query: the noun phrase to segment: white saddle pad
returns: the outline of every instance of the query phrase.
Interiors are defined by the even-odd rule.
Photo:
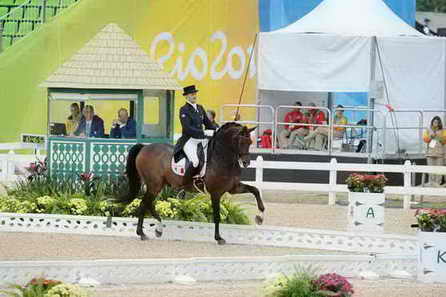
[[[184,176],[185,174],[186,168],[189,163],[185,158],[180,159],[178,162],[175,162],[175,158],[172,158],[171,163],[171,167],[173,172],[178,175],[180,176]],[[204,164],[201,170],[199,175],[198,175],[194,177],[204,177],[205,173],[206,173],[207,161],[207,145],[203,148],[204,154]]]
[[[171,165],[171,167],[174,173],[178,175],[183,176],[185,175],[186,167],[186,158],[182,158],[182,159],[175,163],[174,158],[172,158]],[[199,175],[195,176],[196,177],[204,177],[206,171],[207,161],[206,163],[206,158],[205,156],[205,161],[203,166],[201,170]]]

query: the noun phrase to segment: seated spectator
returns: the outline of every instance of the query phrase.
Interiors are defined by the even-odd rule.
[[[133,119],[129,118],[128,112],[126,108],[121,108],[118,112],[118,119],[113,120],[112,125],[112,127],[110,131],[110,137],[113,138],[136,138],[136,123]]]
[[[73,136],[79,125],[80,121],[82,117],[78,103],[72,103],[70,106],[70,113],[72,113],[68,117],[65,123],[66,128],[66,132],[68,136]]]
[[[444,145],[446,142],[446,134],[443,128],[441,119],[436,115],[432,120],[429,128],[424,131],[423,138],[424,141],[427,145],[426,154],[427,164],[430,166],[444,166]],[[434,186],[439,186],[441,182],[442,176],[435,174],[429,174],[429,185]]]
[[[344,115],[344,111],[342,110],[343,106],[338,104],[334,119],[333,139],[343,139],[345,131],[345,127],[336,127],[336,125],[348,125],[348,120]],[[329,132],[329,127],[320,127],[321,126],[315,128],[305,139],[306,143],[307,142],[315,138],[315,149],[320,150],[324,149],[324,144],[327,140]],[[325,115],[322,111],[319,111],[319,114],[313,114],[312,118],[315,118],[311,123],[320,124],[326,124]]]
[[[263,135],[258,138],[258,143],[260,148],[272,149],[272,130],[270,129],[268,129],[263,132]]]
[[[303,141],[299,137],[303,137],[307,135],[309,130],[307,126],[293,125],[285,125],[283,130],[279,135],[279,144],[281,148],[288,148],[296,143],[303,145]],[[300,111],[301,110],[297,107],[295,109],[285,115],[284,122],[289,123],[306,123],[309,121],[304,114]],[[301,102],[296,102],[295,106],[302,106]]]
[[[212,124],[214,125],[216,129],[219,128],[219,124],[215,121],[216,114],[215,111],[211,110],[208,110],[207,113],[207,115]]]
[[[75,130],[74,135],[84,137],[98,137],[96,138],[104,137],[104,124],[102,119],[98,116],[94,114],[94,108],[90,105],[86,105],[83,111],[83,116],[76,131]]]
[[[328,127],[314,126],[309,126],[310,131],[308,135],[304,137],[304,142],[306,147],[309,148],[314,140],[315,142],[314,148],[320,150],[324,147],[324,136],[326,131],[328,136]],[[316,108],[310,108],[309,111],[309,123],[319,125],[327,125],[327,120],[324,112]],[[315,103],[310,103],[309,106],[316,107]]]
[[[338,105],[335,113],[334,122],[334,126],[335,124],[333,135],[334,139],[343,139],[344,137],[345,132],[346,128],[344,127],[336,127],[336,125],[347,125],[349,120],[345,117],[343,108],[345,108],[341,105]]]

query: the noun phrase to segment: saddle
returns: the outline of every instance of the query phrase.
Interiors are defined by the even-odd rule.
[[[187,168],[191,166],[191,162],[182,150],[181,153],[177,154],[172,157],[171,164],[172,171],[176,174],[180,176],[184,176]],[[203,178],[205,174],[206,170],[207,158],[207,151],[200,142],[197,148],[197,153],[199,161],[199,165],[196,169],[196,176],[193,178]]]

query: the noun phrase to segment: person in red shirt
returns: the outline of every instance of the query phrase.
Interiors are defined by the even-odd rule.
[[[296,143],[303,147],[304,143],[300,139],[307,135],[309,130],[307,126],[295,125],[284,125],[284,129],[279,135],[279,144],[281,148],[288,148]],[[289,123],[306,123],[308,122],[307,118],[300,110],[298,107],[303,105],[299,102],[295,103],[296,108],[290,112],[288,112],[285,116],[284,122]]]

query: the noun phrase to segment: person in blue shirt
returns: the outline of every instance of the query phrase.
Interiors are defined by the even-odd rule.
[[[95,115],[94,108],[92,105],[86,105],[83,111],[83,116],[81,119],[77,129],[74,133],[75,136],[86,137],[95,137],[100,138],[104,137],[104,122],[99,116]]]
[[[129,118],[128,112],[126,108],[121,108],[118,112],[118,118],[117,120],[113,120],[112,127],[110,133],[110,137],[113,138],[136,138],[136,123],[133,119]]]

